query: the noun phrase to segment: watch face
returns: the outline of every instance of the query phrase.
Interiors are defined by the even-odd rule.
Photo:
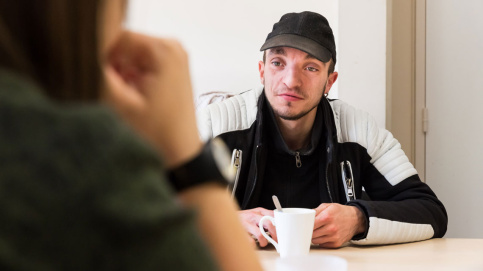
[[[216,164],[218,168],[221,173],[230,184],[234,182],[235,177],[236,173],[236,168],[231,165],[231,156],[229,151],[226,145],[221,138],[214,138],[211,142],[211,150]]]

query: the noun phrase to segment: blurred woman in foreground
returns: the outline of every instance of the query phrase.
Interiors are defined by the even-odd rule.
[[[0,218],[0,270],[210,270],[219,268],[227,270],[259,270],[260,266],[236,215],[236,207],[223,187],[214,182],[191,187],[176,196],[168,185],[165,170],[186,164],[199,154],[202,148],[196,128],[187,57],[184,51],[176,41],[154,38],[122,30],[121,26],[126,6],[123,0],[0,0]],[[164,167],[159,163],[158,154],[163,157]]]

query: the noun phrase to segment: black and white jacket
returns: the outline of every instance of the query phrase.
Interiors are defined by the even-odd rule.
[[[327,189],[332,202],[357,206],[365,212],[369,226],[367,233],[359,240],[351,241],[357,244],[384,244],[409,242],[444,236],[447,228],[447,215],[443,205],[428,186],[421,181],[415,169],[401,148],[400,144],[388,130],[378,128],[373,118],[366,113],[356,109],[339,100],[329,101],[325,98],[321,100],[327,141],[319,143],[318,150],[326,156],[324,160],[327,176],[320,176],[320,185]],[[237,178],[233,192],[241,208],[248,209],[257,207],[257,201],[263,179],[263,171],[266,161],[266,149],[264,145],[262,109],[264,103],[263,86],[234,96],[221,102],[211,104],[199,111],[197,115],[200,134],[204,140],[218,136],[222,138],[233,151],[234,157],[233,162],[237,168]],[[364,190],[371,200],[361,199]]]

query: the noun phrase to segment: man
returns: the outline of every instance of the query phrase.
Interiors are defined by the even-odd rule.
[[[270,196],[277,195],[283,207],[317,208],[312,243],[327,247],[339,247],[348,241],[358,244],[385,244],[415,241],[444,236],[447,225],[447,215],[444,207],[429,187],[420,180],[415,169],[401,149],[400,145],[390,132],[377,128],[375,121],[368,115],[338,100],[329,101],[326,97],[339,75],[333,70],[337,59],[333,33],[327,21],[322,15],[311,12],[285,14],[273,27],[261,49],[264,53],[263,61],[259,62],[260,79],[264,87],[245,92],[219,103],[213,103],[198,113],[199,125],[202,138],[221,137],[234,151],[234,163],[238,170],[233,192],[241,208],[240,217],[246,230],[259,241],[261,247],[268,243],[258,231],[258,222],[263,215],[271,215],[274,207]],[[276,232],[272,225],[264,225],[275,238]]]

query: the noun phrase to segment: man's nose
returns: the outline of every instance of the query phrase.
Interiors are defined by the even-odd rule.
[[[283,83],[289,88],[293,88],[300,87],[301,83],[301,76],[302,76],[301,72],[294,67],[288,67],[285,69],[285,73],[283,79]]]

